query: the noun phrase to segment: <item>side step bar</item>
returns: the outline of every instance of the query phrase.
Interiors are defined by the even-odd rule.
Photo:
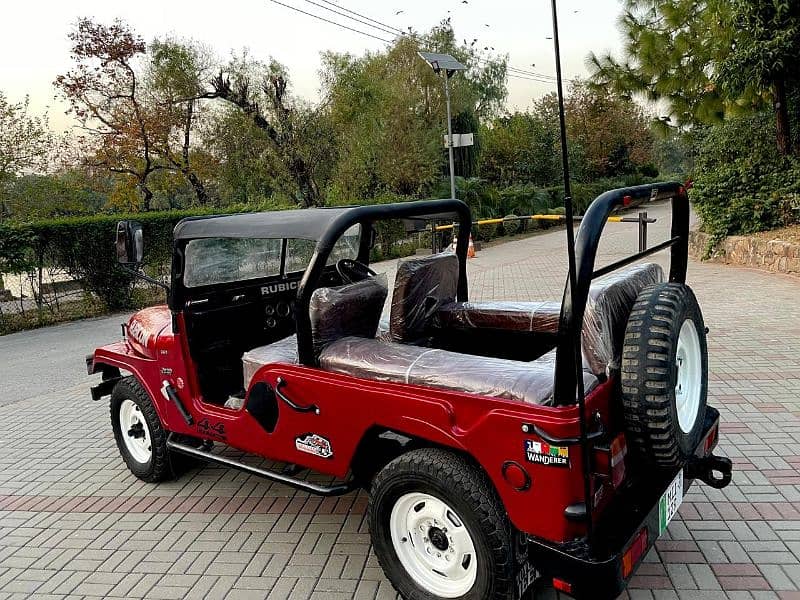
[[[317,495],[324,496],[340,496],[355,490],[357,486],[351,482],[347,482],[331,486],[324,486],[291,477],[275,471],[270,471],[253,466],[210,452],[175,441],[171,433],[166,443],[170,450],[212,463],[233,468]]]

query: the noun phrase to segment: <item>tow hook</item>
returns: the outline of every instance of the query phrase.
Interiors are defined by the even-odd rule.
[[[699,479],[711,487],[717,489],[725,488],[731,481],[732,477],[732,461],[728,458],[716,456],[712,454],[705,457],[692,459],[687,466],[688,474],[689,477]]]

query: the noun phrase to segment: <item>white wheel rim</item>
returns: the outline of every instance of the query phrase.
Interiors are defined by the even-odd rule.
[[[702,383],[702,354],[699,336],[695,324],[691,319],[686,319],[683,324],[679,333],[676,355],[676,362],[677,374],[675,390],[676,406],[680,429],[687,434],[691,432],[696,421],[699,409]]]
[[[150,459],[152,454],[151,445],[151,435],[146,421],[141,411],[140,407],[130,400],[126,399],[121,404],[119,414],[119,422],[121,434],[126,448],[133,459],[142,464],[146,464]]]
[[[405,570],[417,585],[430,593],[443,598],[456,598],[464,595],[473,588],[477,574],[477,560],[474,543],[463,521],[451,507],[436,497],[422,493],[408,493],[399,498],[392,509],[390,517],[390,533],[394,549]]]

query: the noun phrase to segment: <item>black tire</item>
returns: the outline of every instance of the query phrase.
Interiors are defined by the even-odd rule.
[[[166,445],[167,433],[163,428],[153,403],[148,393],[134,377],[130,376],[122,379],[115,386],[111,394],[110,409],[113,432],[120,454],[131,472],[144,481],[153,483],[173,478],[173,472],[168,449]],[[133,456],[126,445],[123,436],[129,434],[121,431],[120,422],[120,410],[124,400],[130,400],[137,406],[145,421],[150,434],[151,450],[150,459],[146,462],[141,462]]]
[[[701,435],[705,416],[708,382],[708,364],[706,334],[702,313],[692,290],[684,284],[664,283],[646,287],[639,295],[628,320],[624,341],[621,371],[623,407],[628,442],[639,459],[647,464],[665,468],[681,466],[692,455]],[[679,368],[689,368],[689,364],[679,367],[676,358],[680,331],[687,321],[694,325],[699,343],[699,357],[694,357],[694,365],[699,360],[699,398],[693,422],[690,410],[685,413],[683,428],[680,422],[675,390],[679,380]]]
[[[512,528],[507,518],[504,508],[488,478],[482,470],[461,456],[442,449],[428,448],[410,451],[393,460],[377,474],[372,483],[368,511],[371,538],[376,556],[392,585],[407,600],[440,600],[441,596],[433,594],[416,583],[401,563],[393,544],[390,531],[390,517],[396,502],[408,493],[418,492],[434,496],[452,508],[462,520],[473,541],[477,563],[477,572],[474,584],[460,599],[465,600],[506,600],[513,597],[513,582],[514,564]]]

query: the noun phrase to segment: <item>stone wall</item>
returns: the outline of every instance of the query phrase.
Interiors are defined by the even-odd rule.
[[[800,276],[800,244],[776,240],[768,241],[746,236],[730,236],[717,246],[709,260],[723,263],[757,268],[769,271]],[[703,259],[708,246],[709,236],[699,231],[690,231],[690,255],[696,259]]]

